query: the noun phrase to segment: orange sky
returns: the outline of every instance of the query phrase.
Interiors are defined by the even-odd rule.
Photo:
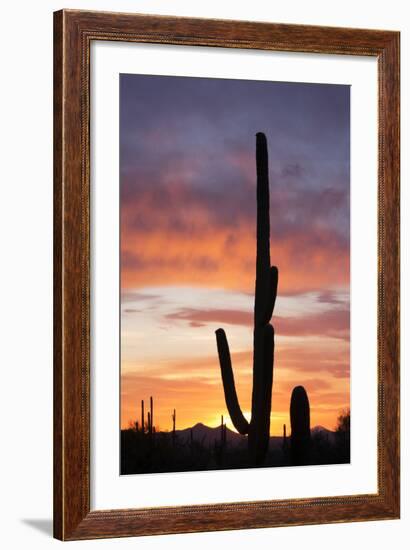
[[[249,416],[252,385],[252,296],[233,290],[213,290],[208,288],[166,286],[135,289],[124,292],[122,312],[122,381],[121,409],[122,427],[127,427],[131,420],[140,420],[140,400],[144,399],[147,405],[150,395],[154,397],[155,426],[165,431],[171,428],[171,412],[177,408],[177,428],[185,428],[201,422],[215,427],[219,422],[221,413],[228,419],[228,426],[232,428],[226,408],[220,374],[214,334],[216,328],[224,326],[230,343],[237,390],[243,411]],[[276,342],[271,424],[271,434],[280,434],[284,423],[289,427],[289,402],[293,387],[302,384],[307,389],[310,401],[312,426],[320,424],[331,429],[335,426],[338,413],[349,406],[349,341],[347,296],[340,291],[329,295],[312,292],[301,295],[278,298],[276,309],[279,315],[272,319],[276,330]],[[194,301],[197,307],[184,307]],[[227,305],[227,309],[220,309],[221,302]]]
[[[235,227],[211,226],[201,204],[192,205],[188,210],[180,208],[184,203],[184,192],[171,186],[177,213],[189,227],[187,234],[173,227],[166,212],[144,199],[122,205],[122,367],[121,426],[126,428],[131,420],[140,419],[140,401],[155,397],[155,423],[159,429],[171,429],[171,412],[177,408],[177,428],[186,428],[199,421],[212,426],[219,424],[221,414],[228,418],[228,426],[232,428],[225,405],[215,341],[214,330],[225,327],[230,344],[237,388],[243,410],[249,413],[252,388],[252,330],[255,265],[255,233],[253,220],[237,221]],[[276,333],[276,344],[272,406],[271,434],[282,433],[283,422],[289,427],[289,404],[292,387],[301,384],[305,386],[310,397],[312,426],[320,424],[333,430],[339,412],[349,406],[349,251],[340,248],[328,228],[318,226],[305,233],[302,228],[271,241],[272,262],[279,266],[279,292],[273,323]],[[132,220],[148,218],[151,222],[150,231],[133,226]],[[151,353],[154,345],[158,353]]]

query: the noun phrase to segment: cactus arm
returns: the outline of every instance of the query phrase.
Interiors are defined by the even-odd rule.
[[[277,295],[278,279],[278,269],[275,265],[270,268],[270,281],[268,294],[265,301],[265,307],[266,307],[265,311],[264,320],[265,324],[271,320],[273,313],[275,305]]]
[[[229,348],[229,346],[224,329],[218,329],[215,334],[216,334],[217,346],[221,371],[226,404],[233,424],[238,432],[243,435],[248,433],[249,429],[249,425],[240,408],[236,391]]]

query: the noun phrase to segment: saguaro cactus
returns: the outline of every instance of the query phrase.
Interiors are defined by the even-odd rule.
[[[223,448],[226,444],[226,425],[224,422],[224,418],[222,414],[221,416],[220,435],[220,439],[221,447]]]
[[[282,447],[284,454],[287,450],[287,441],[286,428],[286,424],[283,424],[283,432]]]
[[[278,277],[278,268],[270,265],[270,234],[269,201],[268,158],[266,135],[259,132],[256,137],[257,199],[257,242],[255,296],[254,307],[254,336],[252,410],[250,422],[244,417],[237,398],[229,348],[225,332],[221,327],[216,332],[216,338],[221,371],[226,403],[232,422],[240,434],[248,434],[248,445],[251,461],[255,464],[263,463],[269,444],[269,437],[272,387],[273,377],[274,330],[270,322],[274,308],[277,293]]]
[[[154,425],[153,420],[153,409],[154,411],[153,402],[153,398],[151,395],[150,400],[150,411],[147,412],[147,423],[145,423],[145,413],[144,400],[141,400],[141,433],[143,434],[147,432],[147,433],[152,434],[154,430],[153,429]]]
[[[145,426],[144,409],[144,400],[141,400],[141,433],[144,434],[145,430]]]
[[[304,465],[309,464],[310,454],[310,443],[311,439],[310,426],[310,411],[309,400],[304,386],[298,386],[293,389],[291,399],[290,408],[291,430],[291,460],[293,465]]]
[[[154,409],[153,402],[153,398],[151,395],[150,400],[150,416],[151,434],[153,430],[152,429],[154,425],[154,413],[153,415]]]
[[[171,416],[173,425],[172,430],[172,440],[173,444],[175,444],[176,434],[176,409],[173,409],[173,412]]]

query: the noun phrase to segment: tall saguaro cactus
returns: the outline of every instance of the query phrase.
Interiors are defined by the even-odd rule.
[[[291,431],[291,457],[292,465],[305,465],[309,464],[310,456],[310,444],[311,440],[310,423],[310,409],[309,400],[304,386],[296,386],[292,392],[290,407]]]
[[[274,344],[274,330],[270,322],[274,308],[277,293],[278,277],[278,268],[270,265],[270,235],[268,157],[266,136],[262,133],[256,133],[257,198],[257,242],[255,296],[254,307],[254,335],[252,408],[250,423],[243,415],[237,397],[228,342],[224,330],[220,327],[216,332],[216,338],[221,371],[226,403],[232,422],[240,434],[248,434],[248,446],[251,460],[255,464],[261,464],[264,460],[269,444],[269,438],[273,368]]]

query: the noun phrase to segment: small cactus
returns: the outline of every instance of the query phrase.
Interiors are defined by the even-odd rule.
[[[224,418],[222,414],[221,416],[220,435],[221,443],[221,447],[224,448],[226,444],[226,425],[224,422]]]
[[[305,465],[309,464],[310,458],[310,445],[311,441],[310,422],[310,411],[309,400],[304,386],[298,386],[293,389],[290,406],[291,432],[291,459],[292,465]]]
[[[173,426],[172,430],[173,434],[175,434],[176,424],[176,409],[174,409],[172,414],[171,416],[173,424]]]
[[[148,430],[148,434],[151,435],[152,433],[152,428],[151,415],[149,411],[147,414]]]
[[[287,439],[286,428],[286,424],[283,424],[283,433],[282,448],[285,453],[287,450]]]
[[[174,409],[172,414],[171,416],[173,424],[172,433],[172,441],[175,446],[176,434],[176,409]]]
[[[141,400],[141,425],[140,432],[143,436],[147,432],[150,436],[156,431],[152,428],[154,427],[153,420],[153,409],[154,411],[153,402],[153,398],[151,395],[150,400],[150,411],[147,412],[147,422],[145,422],[145,409],[144,400]],[[136,424],[138,432],[138,421]]]

